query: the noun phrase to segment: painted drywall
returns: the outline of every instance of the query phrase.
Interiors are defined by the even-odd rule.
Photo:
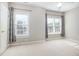
[[[64,14],[64,12],[60,12],[54,11],[47,10],[46,13],[49,15],[54,15],[63,16]]]
[[[31,38],[34,40],[45,40],[45,10],[41,8],[36,8],[38,7],[32,9],[31,22],[30,20],[31,28]]]
[[[79,7],[75,8],[71,10],[69,10],[69,11],[65,13],[65,32],[66,38],[67,38],[74,41],[79,42]]]
[[[3,4],[1,1],[0,6],[0,53],[1,53],[6,50],[6,49],[8,46],[8,41],[7,43],[8,39],[8,3],[4,2]]]

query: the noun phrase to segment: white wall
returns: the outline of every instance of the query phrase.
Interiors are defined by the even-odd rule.
[[[45,10],[41,8],[36,8],[38,7],[32,9],[32,13],[30,21],[31,27],[30,26],[31,30],[31,39],[34,40],[45,40]]]
[[[5,52],[5,50],[8,46],[8,43],[7,45],[8,42],[7,43],[8,40],[8,3],[4,3],[6,2],[2,3],[1,1],[0,6],[0,52],[1,54],[4,50]]]
[[[67,38],[74,41],[79,42],[79,8],[74,8],[76,9],[73,9],[65,13],[65,29],[66,33],[65,31],[66,35],[65,33],[66,37]]]

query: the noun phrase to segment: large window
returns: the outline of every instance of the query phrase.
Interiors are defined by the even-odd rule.
[[[18,37],[25,37],[23,36],[28,37],[29,35],[29,12],[28,11],[20,10],[15,10],[15,19],[14,24],[15,22],[14,28],[15,26],[15,33],[16,37],[20,36]]]
[[[28,19],[28,15],[16,14],[16,18],[17,24],[16,23],[17,34],[20,35],[29,35],[29,28]]]
[[[48,30],[48,34],[61,34],[61,29],[62,25],[61,27],[62,23],[61,16],[59,16],[47,15],[47,20]]]

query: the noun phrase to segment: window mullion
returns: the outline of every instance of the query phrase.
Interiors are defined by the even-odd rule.
[[[53,33],[55,33],[55,17],[53,17]]]

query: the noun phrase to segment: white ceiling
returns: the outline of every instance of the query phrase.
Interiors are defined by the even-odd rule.
[[[62,4],[61,8],[58,8],[57,6],[59,2],[22,2],[21,4],[29,5],[41,7],[46,9],[56,11],[65,12],[71,9],[75,8],[79,6],[79,3],[77,2],[66,2],[62,3]]]

